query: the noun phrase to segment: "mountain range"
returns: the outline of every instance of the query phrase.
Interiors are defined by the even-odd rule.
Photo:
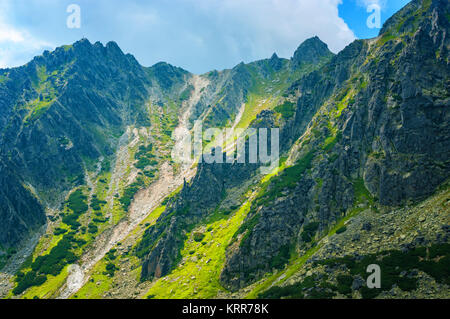
[[[91,44],[87,39],[43,53],[22,67],[0,70],[0,296],[7,298],[418,298],[449,298],[450,228],[450,78],[449,48],[450,4],[444,0],[413,0],[385,23],[377,38],[355,41],[336,55],[317,36],[303,42],[289,60],[276,56],[225,70],[196,75],[163,62],[144,68],[131,54],[124,54],[115,42]],[[200,119],[204,128],[279,128],[280,164],[268,174],[261,174],[261,163],[179,163],[170,155],[185,132],[192,132]],[[381,267],[381,288],[370,289],[366,283],[368,265],[377,264]],[[217,139],[204,137],[204,153],[223,146]]]

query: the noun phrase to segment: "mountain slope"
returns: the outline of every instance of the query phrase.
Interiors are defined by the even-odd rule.
[[[334,225],[347,216],[358,213],[359,207],[373,207],[374,211],[393,205],[401,205],[407,200],[416,200],[429,195],[449,177],[449,146],[448,77],[449,73],[448,54],[448,4],[441,1],[414,1],[391,20],[383,30],[388,33],[391,21],[403,21],[402,27],[408,29],[404,21],[414,11],[414,34],[402,32],[395,36],[383,32],[378,39],[355,42],[336,56],[313,83],[322,82],[328,83],[323,87],[332,87],[319,103],[323,103],[308,129],[290,153],[290,161],[295,164],[294,168],[274,180],[268,187],[269,195],[263,193],[249,218],[258,220],[245,236],[245,244],[241,243],[239,248],[231,247],[226,264],[221,276],[223,284],[233,290],[247,285],[267,272],[288,262],[292,255],[303,254],[316,244],[315,238],[320,239]],[[290,192],[278,184],[294,172],[295,167],[301,168],[298,181],[292,181]],[[292,89],[309,92],[308,82],[301,82]],[[312,95],[316,98],[321,94],[312,90]],[[444,56],[436,55],[437,51],[443,52]],[[302,96],[297,105],[302,106]],[[284,248],[284,256],[278,255]]]
[[[150,121],[145,104],[149,99],[150,94],[159,100],[175,91],[180,90],[190,75],[186,71],[168,66],[157,65],[148,69],[142,68],[132,56],[123,54],[116,44],[112,42],[104,46],[99,43],[93,45],[86,40],[82,40],[71,46],[61,47],[51,53],[47,52],[21,68],[1,71],[5,74],[5,80],[0,86],[0,90],[4,93],[0,102],[2,129],[0,137],[0,151],[6,162],[10,162],[18,175],[33,187],[45,206],[57,207],[64,198],[58,194],[84,182],[85,169],[91,168],[100,157],[110,157],[114,152],[118,139],[130,124],[150,126]],[[12,238],[11,242],[2,242],[3,245],[17,243],[18,238]],[[10,195],[4,193],[6,203]]]
[[[13,275],[13,287],[0,288],[0,294],[13,298],[204,298],[237,297],[296,298],[371,297],[448,296],[448,180],[450,171],[449,84],[449,4],[442,0],[414,0],[386,22],[378,38],[355,41],[335,56],[317,36],[302,43],[289,61],[274,54],[272,58],[198,76],[162,62],[145,69],[130,55],[123,54],[115,43],[91,45],[86,39],[44,54],[21,68],[0,70],[0,124],[4,124],[0,139],[0,170],[10,186],[0,193],[2,218],[12,221],[1,226],[7,236],[0,237],[4,253],[40,225],[48,215],[46,236],[42,236],[29,259]],[[280,166],[264,176],[259,169],[262,163],[207,164],[182,165],[169,157],[172,149],[200,118],[205,128],[280,128]],[[376,262],[387,268],[382,290],[371,291],[364,285],[366,262]],[[204,153],[223,151],[214,139],[205,141]]]

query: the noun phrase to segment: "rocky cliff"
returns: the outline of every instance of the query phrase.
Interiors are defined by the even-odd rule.
[[[5,186],[0,191],[0,218],[7,222],[0,224],[0,258],[4,249],[18,243],[45,222],[45,208],[52,207],[57,212],[32,257],[15,278],[14,295],[32,297],[34,286],[40,286],[39,296],[73,296],[78,290],[50,284],[42,288],[49,274],[58,275],[69,262],[90,264],[79,296],[104,297],[185,297],[194,298],[232,297],[299,298],[448,296],[448,238],[450,156],[449,3],[443,0],[414,0],[386,22],[377,38],[354,41],[335,56],[317,36],[300,45],[290,60],[273,54],[271,58],[197,76],[163,62],[146,69],[112,42],[105,46],[85,40],[46,53],[20,68],[0,70],[0,179]],[[280,163],[268,174],[261,174],[262,163],[197,163],[186,170],[194,173],[192,179],[179,178],[186,168],[170,160],[171,136],[175,129],[190,130],[197,119],[207,127],[280,128]],[[376,261],[386,269],[382,290],[371,291],[364,285],[364,267]],[[204,153],[222,154],[222,146],[210,139]],[[64,253],[63,261],[54,259],[60,248]],[[43,267],[43,260],[53,262],[52,267]],[[56,250],[48,248],[58,238]],[[246,138],[247,155],[250,140]]]
[[[321,106],[309,125],[306,134],[298,141],[302,147],[294,147],[290,155],[293,163],[300,173],[286,171],[284,175],[297,174],[298,178],[287,188],[278,186],[285,176],[277,177],[268,188],[269,193],[276,192],[267,199],[265,194],[254,205],[254,213],[248,216],[259,221],[249,231],[244,244],[230,249],[225,267],[221,276],[223,284],[231,289],[242,288],[280,264],[280,252],[284,251],[284,263],[288,262],[292,249],[302,249],[318,233],[324,232],[341,218],[350,213],[355,205],[360,205],[363,197],[366,205],[395,206],[401,205],[407,200],[417,200],[432,194],[436,188],[448,178],[450,168],[449,155],[449,67],[448,58],[449,38],[448,2],[442,1],[414,1],[386,23],[378,39],[356,41],[341,52],[317,74],[312,74],[296,83],[291,89],[299,91],[301,96],[297,103],[297,116],[304,114],[303,107]]]

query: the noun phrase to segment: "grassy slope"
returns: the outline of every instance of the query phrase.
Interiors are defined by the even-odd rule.
[[[114,277],[107,274],[105,274],[106,266],[111,260],[106,256],[95,265],[90,275],[90,279],[77,293],[73,298],[86,299],[98,299],[103,298],[104,293],[109,290],[110,290],[114,283]],[[138,237],[149,226],[153,225],[165,209],[165,206],[160,206],[149,214],[149,216],[137,226],[135,230],[128,237]],[[141,268],[139,264],[139,259],[135,256],[130,254],[118,255],[117,258],[112,261],[119,266],[124,259],[129,259],[130,261],[135,267],[132,273],[128,273],[127,276],[132,276],[138,280]],[[127,239],[123,240],[127,242]]]
[[[206,235],[200,243],[193,239],[194,233],[202,231],[198,228],[189,234],[182,251],[184,261],[169,275],[156,281],[147,293],[147,297],[162,299],[167,298],[181,299],[184,298],[213,298],[223,289],[219,282],[220,273],[225,260],[225,251],[233,235],[237,230],[249,211],[251,201],[247,201],[229,220],[223,219],[211,223],[207,223],[200,228],[207,230],[202,233]]]
[[[84,251],[90,247],[98,235],[117,224],[127,216],[127,211],[119,201],[128,185],[127,181],[129,177],[136,168],[132,165],[136,163],[135,155],[140,145],[145,145],[146,140],[140,136],[138,144],[132,147],[128,147],[128,157],[124,174],[119,181],[118,188],[109,189],[112,172],[110,167],[103,170],[95,177],[93,194],[102,202],[110,195],[113,201],[113,208],[111,212],[106,204],[101,204],[99,210],[90,209],[78,218],[81,227],[77,232],[75,238],[84,240],[86,244],[72,250],[80,257]],[[160,164],[170,156],[171,136],[170,132],[177,123],[174,119],[177,115],[175,102],[171,102],[163,108],[149,108],[150,114],[155,124],[151,130],[152,137],[157,139],[158,154],[157,159]],[[56,247],[65,234],[55,235],[55,229],[63,229],[69,231],[70,227],[57,218],[54,222],[50,222],[47,232],[40,240],[35,248],[30,262],[35,261],[37,257],[48,255],[52,249]],[[67,267],[57,276],[48,276],[46,282],[40,286],[30,288],[18,297],[25,298],[37,297],[42,298],[51,298],[64,284],[68,275]],[[35,84],[39,86],[45,85],[48,76],[45,69],[39,69],[38,74],[38,79]],[[148,177],[143,174],[137,174],[144,181],[140,188],[149,186],[156,177]],[[58,214],[66,215],[71,213],[69,207],[65,206]],[[90,191],[87,186],[82,186],[83,193],[87,195]],[[90,233],[88,225],[97,227],[97,231]],[[28,272],[32,269],[27,265],[21,271]],[[113,195],[119,193],[119,198]],[[91,206],[89,199],[86,203]],[[8,297],[13,297],[11,292]],[[164,116],[165,121],[161,121]],[[94,175],[92,172],[88,174]]]

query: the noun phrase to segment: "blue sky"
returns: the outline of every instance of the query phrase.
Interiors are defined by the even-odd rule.
[[[380,5],[381,13],[380,15],[382,24],[390,17],[407,4],[411,0],[380,0],[376,1],[366,0],[345,0],[338,6],[339,10],[339,15],[347,24],[354,33],[356,37],[362,39],[376,37],[380,29],[367,27],[367,19],[371,14],[373,12],[367,13],[367,8],[372,3]]]
[[[84,37],[92,42],[99,41],[106,43],[114,39],[125,52],[135,55],[142,65],[149,66],[160,61],[165,61],[196,73],[201,73],[216,69],[230,68],[242,61],[247,62],[269,57],[275,51],[279,56],[289,58],[302,41],[317,34],[336,53],[357,38],[368,38],[376,36],[380,29],[369,29],[366,22],[371,13],[367,13],[367,6],[375,3],[380,5],[382,22],[406,4],[407,0],[135,0],[0,0],[0,67],[10,67],[22,65],[47,49],[51,50],[60,45],[72,43]],[[78,4],[81,9],[81,29],[67,29],[66,21],[69,15],[66,11],[69,4]]]

